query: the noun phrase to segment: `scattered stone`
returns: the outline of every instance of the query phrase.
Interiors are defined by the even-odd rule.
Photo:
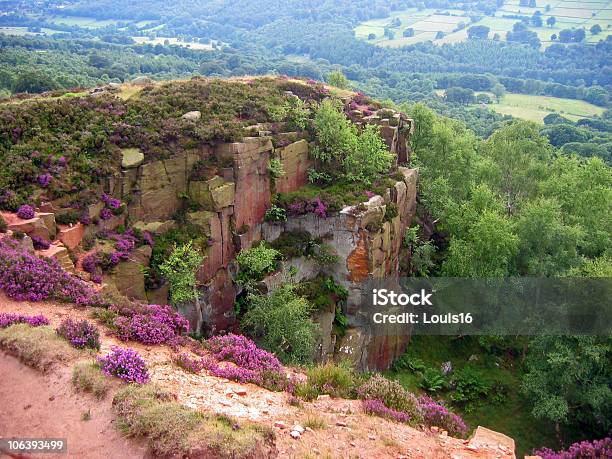
[[[241,387],[242,388],[234,389],[234,393],[235,393],[240,396],[246,396],[247,394],[247,390]]]
[[[153,83],[153,81],[150,77],[144,76],[140,76],[131,80],[132,85],[143,85],[141,86],[147,85]]]
[[[300,434],[304,433],[305,429],[301,425],[297,424],[296,425],[292,427],[294,428],[291,430],[299,432]]]
[[[195,121],[200,119],[201,117],[201,112],[199,111],[191,111],[189,112],[188,112],[183,115],[182,116],[183,119],[188,120]]]
[[[122,154],[122,162],[121,167],[124,169],[128,169],[135,168],[139,166],[143,163],[145,157],[143,152],[137,148],[126,148],[121,150]]]
[[[472,445],[470,445],[466,446],[467,449],[471,451],[477,451],[480,449],[476,446]]]
[[[279,429],[283,429],[287,428],[287,426],[283,421],[277,421],[274,423],[274,427],[281,428]]]
[[[371,440],[376,440],[377,437],[374,435],[368,435],[368,438]]]
[[[336,426],[343,427],[347,427],[347,423],[343,421],[337,421],[336,424]]]
[[[326,394],[322,394],[317,397],[317,400],[321,400],[321,401],[325,400],[329,400],[331,399],[330,395]]]
[[[299,439],[301,437],[301,433],[295,430],[292,430],[290,433],[291,437],[295,439]]]
[[[440,434],[441,437],[446,437],[448,436],[448,432],[446,430],[442,430]]]
[[[310,427],[306,427],[306,429],[305,429],[307,432],[314,433],[314,430],[311,428]]]
[[[436,426],[431,426],[430,430],[433,432],[438,432],[439,430],[440,429]]]
[[[357,443],[353,442],[348,443],[350,444],[350,446],[354,447],[357,445],[355,444]]]

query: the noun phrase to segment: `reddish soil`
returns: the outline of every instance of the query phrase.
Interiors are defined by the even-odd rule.
[[[3,408],[0,412],[0,437],[7,438],[15,437],[38,438],[67,438],[67,455],[43,454],[44,458],[116,458],[135,459],[144,457],[146,448],[134,441],[123,438],[114,425],[114,418],[109,401],[100,403],[91,396],[76,393],[70,381],[70,374],[67,367],[45,374],[21,364],[16,358],[0,352],[0,404]],[[90,412],[90,421],[82,420],[83,414]]]
[[[128,346],[137,350],[147,362],[151,373],[151,381],[175,393],[180,402],[194,409],[227,414],[237,419],[247,419],[273,427],[279,420],[285,427],[275,427],[277,447],[281,458],[384,458],[407,459],[433,458],[466,459],[484,458],[507,459],[515,457],[505,438],[485,429],[471,441],[452,438],[437,428],[418,429],[363,414],[360,401],[323,397],[312,403],[304,403],[299,407],[290,406],[286,393],[272,392],[251,384],[243,385],[203,373],[196,375],[184,372],[171,362],[172,351],[167,346],[146,346],[136,343],[122,343],[109,333],[101,332],[102,354],[106,354],[112,345]],[[16,359],[0,352],[0,437],[22,436],[37,437],[68,437],[68,455],[54,457],[103,458],[141,458],[147,455],[145,442],[123,438],[115,426],[111,404],[113,393],[108,394],[104,400],[98,401],[88,394],[77,393],[70,380],[72,362],[64,366],[58,364],[46,375],[23,365]],[[0,294],[0,312],[17,312],[27,314],[44,314],[56,327],[64,317],[88,318],[88,310],[67,304],[15,302]],[[290,431],[297,424],[307,428],[298,439],[291,438]],[[83,413],[89,410],[92,416],[89,421],[82,420]],[[118,380],[114,392],[121,384]],[[309,424],[317,429],[308,429]]]

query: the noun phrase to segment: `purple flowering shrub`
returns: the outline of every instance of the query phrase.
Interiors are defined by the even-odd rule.
[[[129,229],[122,233],[107,232],[102,233],[104,238],[115,240],[114,250],[111,254],[98,251],[93,252],[85,256],[82,261],[82,266],[83,270],[98,277],[104,272],[110,272],[119,262],[127,260],[135,248],[143,243],[149,244],[149,239],[144,235],[137,234],[133,229]],[[151,238],[150,244],[153,243]],[[150,234],[146,233],[150,237]]]
[[[101,211],[100,216],[104,221],[110,218],[114,215],[119,215],[123,212],[125,207],[119,199],[114,198],[110,196],[103,192],[101,199],[105,206],[103,210]]]
[[[464,437],[467,433],[467,426],[461,417],[451,412],[443,405],[424,395],[417,398],[414,394],[406,390],[399,382],[387,379],[379,375],[375,375],[364,383],[358,390],[358,394],[363,401],[363,408],[366,413],[380,416],[401,422],[422,423],[428,426],[436,426],[445,430],[452,436]]]
[[[428,396],[423,395],[418,398],[418,405],[423,421],[427,425],[440,427],[448,431],[449,435],[464,437],[467,433],[467,426],[461,417],[451,412],[443,405],[435,401]]]
[[[53,298],[58,300],[74,302],[79,305],[101,305],[105,303],[98,293],[87,283],[65,271],[55,259],[40,258],[11,241],[3,240],[0,244],[0,289],[4,290],[8,297],[18,300],[33,301],[41,301]]]
[[[216,359],[224,361],[230,361],[242,368],[259,372],[268,371],[282,371],[282,366],[279,360],[273,354],[257,347],[253,341],[242,335],[229,334],[225,335],[212,337],[207,341],[212,354]]]
[[[198,358],[194,358],[184,352],[180,352],[182,353],[175,354],[172,359],[175,364],[181,368],[189,372],[194,373],[198,373],[203,369],[207,367],[206,362],[202,357]]]
[[[376,374],[359,387],[357,391],[360,398],[367,400],[380,400],[386,407],[408,414],[412,420],[419,418],[418,411],[418,405],[416,397],[412,393],[408,391],[397,381],[388,379]]]
[[[389,419],[397,422],[408,423],[411,419],[410,415],[401,411],[395,410],[387,407],[381,400],[373,399],[362,400],[362,407],[364,412],[368,414],[377,416]]]
[[[36,327],[50,324],[50,321],[46,317],[42,315],[38,315],[30,316],[20,314],[12,313],[0,313],[0,328],[5,328],[17,323],[25,323],[33,327]]]
[[[540,456],[544,459],[600,459],[612,457],[612,438],[608,437],[600,440],[598,440],[577,442],[571,445],[567,450],[556,452],[548,448],[543,448],[534,452],[533,454]]]
[[[100,213],[100,218],[103,220],[107,220],[111,218],[112,218],[113,214],[111,210],[107,208],[104,208]]]
[[[50,242],[46,240],[41,237],[34,235],[31,236],[34,248],[37,250],[44,250],[49,249],[50,245]]]
[[[271,390],[283,390],[287,383],[283,367],[280,362],[273,354],[257,347],[253,341],[242,335],[229,334],[211,338],[206,342],[213,358],[204,356],[201,360],[203,366],[211,375],[244,383],[249,382],[265,387]],[[219,365],[218,361],[232,362],[236,365]]]
[[[189,330],[189,322],[179,313],[173,310],[172,306],[166,305],[148,305],[130,315],[117,317],[113,322],[117,329],[116,333],[119,338],[124,341],[132,340],[146,344],[158,344],[167,343],[171,345],[177,345],[180,337]]]
[[[122,348],[114,346],[109,354],[103,357],[98,357],[97,361],[101,367],[103,372],[108,376],[115,376],[127,382],[133,383],[144,384],[148,382],[149,378],[149,373],[145,362],[139,354],[135,350],[128,348]]]
[[[314,214],[321,218],[326,218],[331,212],[339,210],[339,203],[331,203],[325,198],[317,197],[313,199],[303,199],[299,197],[288,203],[280,203],[282,207],[286,210],[289,215],[296,216],[304,215],[310,213]]]
[[[29,205],[23,205],[18,208],[17,212],[17,216],[21,219],[27,220],[35,217],[35,211],[33,207]]]
[[[69,318],[64,320],[56,330],[57,334],[69,341],[75,348],[82,348],[86,347],[98,350],[100,349],[99,332],[96,326],[86,320],[73,320]]]
[[[38,176],[37,181],[40,186],[44,188],[48,187],[51,182],[52,178],[51,174],[46,173]]]

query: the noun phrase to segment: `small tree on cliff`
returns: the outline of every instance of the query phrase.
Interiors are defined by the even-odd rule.
[[[313,153],[316,160],[315,167],[317,171],[330,177],[339,177],[339,171],[344,171],[343,177],[351,181],[369,184],[375,179],[377,175],[388,171],[394,157],[381,139],[377,126],[367,126],[360,134],[345,116],[341,104],[330,99],[326,99],[320,105],[316,113],[314,123],[317,140]]]
[[[189,302],[194,300],[198,314],[198,322],[195,330],[200,330],[202,317],[201,310],[197,288],[196,275],[197,270],[203,262],[204,258],[192,245],[191,241],[183,245],[176,247],[171,254],[160,266],[160,270],[170,284],[170,299],[173,304],[180,304]]]
[[[350,88],[350,84],[348,80],[341,70],[334,70],[328,74],[327,79],[328,83],[331,85],[341,89],[346,89]]]

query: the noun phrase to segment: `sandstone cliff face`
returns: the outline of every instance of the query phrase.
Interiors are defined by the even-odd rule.
[[[415,214],[417,171],[400,167],[401,176],[384,193],[326,218],[321,218],[313,214],[290,218],[282,224],[264,223],[264,215],[271,205],[272,193],[292,193],[308,183],[308,169],[312,166],[309,143],[304,133],[292,132],[278,133],[272,138],[269,131],[257,131],[255,136],[231,143],[203,144],[159,160],[147,162],[138,148],[122,149],[123,158],[117,171],[103,180],[97,193],[105,193],[126,203],[125,212],[100,218],[105,207],[99,201],[86,207],[92,225],[57,225],[54,217],[67,211],[68,200],[64,199],[45,204],[34,219],[26,221],[6,216],[10,228],[46,239],[56,238],[51,247],[39,254],[59,259],[68,269],[74,269],[73,261],[68,256],[68,251],[87,252],[80,249],[85,237],[126,226],[161,234],[178,226],[174,216],[182,210],[185,223],[194,228],[208,243],[205,259],[197,274],[201,292],[202,316],[198,318],[194,304],[178,305],[192,324],[205,323],[202,332],[211,333],[232,329],[237,325],[234,310],[237,289],[233,279],[235,254],[262,239],[272,242],[284,231],[306,230],[314,237],[324,237],[339,256],[340,262],[323,270],[314,266],[305,267],[305,261],[291,260],[286,264],[301,263],[301,279],[310,280],[323,272],[348,289],[349,297],[343,311],[349,319],[349,330],[339,343],[331,333],[334,311],[321,311],[316,317],[324,331],[320,352],[320,359],[344,356],[351,358],[359,368],[371,370],[385,368],[405,349],[406,337],[376,339],[363,328],[360,307],[362,282],[369,277],[377,278],[398,273],[402,236]],[[151,257],[151,247],[141,247],[131,253],[130,257],[119,262],[112,273],[102,279],[120,293],[135,299],[157,303],[167,303],[168,285],[146,291],[145,273]],[[400,164],[408,162],[408,143],[414,124],[402,114],[383,109],[369,116],[358,110],[349,111],[350,118],[356,123],[378,124],[383,139]],[[285,174],[272,181],[269,170],[270,161],[274,158],[281,162]],[[202,176],[194,175],[194,167],[201,163],[214,164],[213,172]],[[198,211],[186,211],[186,202],[196,203]],[[82,255],[76,266],[82,268]],[[393,216],[387,209],[394,206]]]
[[[338,344],[332,340],[322,340],[321,358],[338,357],[349,357],[359,369],[370,370],[387,368],[393,360],[404,352],[408,337],[398,331],[397,336],[373,337],[364,327],[364,315],[368,313],[360,308],[363,293],[363,281],[370,277],[379,278],[398,273],[402,234],[411,223],[416,209],[416,185],[417,173],[415,169],[399,168],[404,178],[388,190],[386,198],[374,196],[362,205],[343,209],[338,215],[322,218],[312,214],[291,218],[281,224],[263,223],[262,228],[262,238],[272,242],[284,231],[307,231],[314,237],[321,237],[333,247],[340,260],[335,266],[324,268],[325,274],[332,275],[335,281],[347,288],[349,295],[344,311],[349,320],[349,331]],[[397,216],[386,220],[377,231],[369,224],[384,219],[388,204],[397,205]],[[331,329],[334,316],[327,311],[317,316],[324,331]],[[315,277],[322,270],[314,270],[310,277]]]

